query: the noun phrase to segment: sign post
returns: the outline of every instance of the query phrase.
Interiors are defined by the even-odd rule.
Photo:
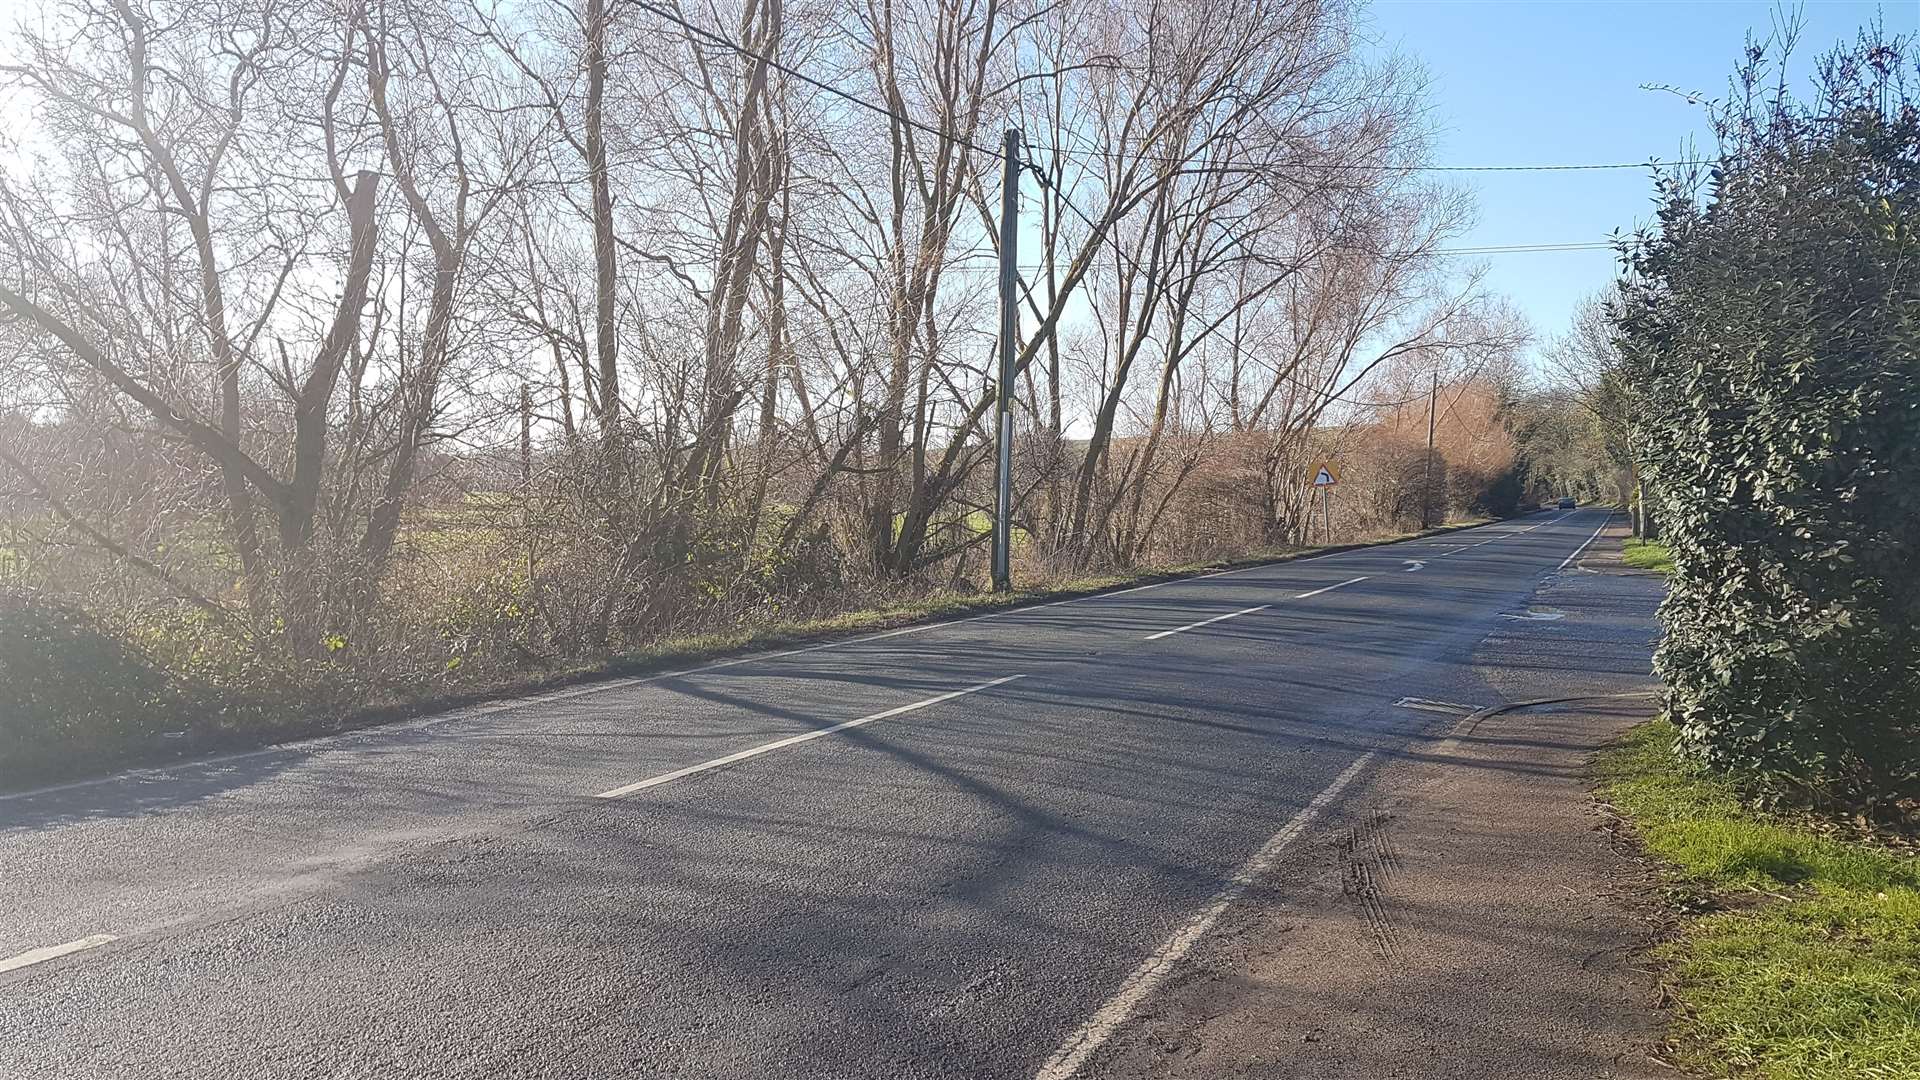
[[[1339,483],[1339,472],[1331,461],[1321,461],[1312,467],[1310,484],[1321,492],[1323,503],[1323,536],[1326,543],[1331,545],[1331,528],[1330,507],[1331,489]]]

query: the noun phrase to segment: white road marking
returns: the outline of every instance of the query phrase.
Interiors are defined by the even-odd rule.
[[[118,939],[117,935],[101,933],[61,944],[30,950],[0,961],[0,973],[8,972],[107,944]]]
[[[1564,569],[1584,552],[1589,545],[1610,525],[1614,513],[1610,511],[1599,527],[1572,553],[1563,560],[1556,569],[1557,572]]]
[[[1408,572],[1414,572],[1422,570],[1426,564],[1427,560],[1417,559],[1407,559],[1402,561],[1406,564],[1403,571]]]
[[[1572,511],[1525,528],[1502,533],[1476,543],[1463,545],[1429,557],[1434,559],[1443,558],[1468,550],[1524,534],[1546,525],[1554,524],[1572,515]]]
[[[1311,597],[1368,579],[1368,576],[1364,575],[1321,588],[1298,594],[1294,599],[1303,599]]]
[[[771,742],[599,793],[594,797],[606,799],[617,798],[778,750],[803,743],[842,731],[911,712],[1023,678],[1025,674],[1014,674],[980,684],[952,691],[838,724]]]
[[[1224,614],[1175,628],[1148,635],[1145,640],[1155,640],[1202,627],[1228,619],[1264,610],[1272,605],[1263,604]]]
[[[1393,706],[1414,710],[1462,715],[1474,712],[1479,707],[1408,696],[1393,702]]]
[[[1168,980],[1177,964],[1201,941],[1234,902],[1270,871],[1279,858],[1377,755],[1370,751],[1354,762],[1252,855],[1210,902],[1130,973],[1110,999],[1041,1066],[1034,1080],[1069,1080],[1151,994]]]
[[[1493,543],[1511,534],[1505,534],[1472,544],[1465,545],[1432,557],[1433,558],[1445,558],[1463,551]]]

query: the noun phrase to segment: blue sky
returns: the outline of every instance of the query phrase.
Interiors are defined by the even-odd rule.
[[[1485,0],[1374,0],[1368,17],[1381,45],[1417,57],[1431,78],[1430,99],[1439,135],[1435,164],[1504,164],[1622,162],[1683,157],[1689,135],[1711,152],[1699,109],[1674,95],[1639,89],[1642,83],[1668,84],[1717,96],[1724,90],[1749,29],[1764,37],[1780,9],[1767,2],[1630,2],[1501,2]],[[1650,182],[1642,169],[1610,172],[1457,174],[1458,182],[1477,191],[1480,220],[1458,246],[1598,240],[1615,227],[1629,228],[1651,216]],[[1500,254],[1488,258],[1490,288],[1511,298],[1543,336],[1563,333],[1579,300],[1607,284],[1615,270],[1611,252]],[[1920,22],[1920,2],[1865,3],[1815,0],[1801,7],[1805,28],[1796,56],[1806,60],[1880,16],[1890,32],[1913,33]]]

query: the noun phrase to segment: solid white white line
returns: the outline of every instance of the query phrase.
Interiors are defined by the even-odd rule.
[[[1242,895],[1270,871],[1281,856],[1375,757],[1377,752],[1369,752],[1353,763],[1253,854],[1206,906],[1144,960],[1124,979],[1113,996],[1040,1067],[1034,1080],[1070,1080],[1092,1056],[1150,995],[1166,983],[1177,963],[1189,953]]]
[[[1228,619],[1264,610],[1272,605],[1263,604],[1210,618],[1175,628],[1147,635],[1146,640],[1155,640],[1202,627]]]
[[[1364,575],[1321,588],[1298,594],[1294,599],[1303,599],[1311,597],[1368,579],[1368,576]]]
[[[117,935],[103,933],[91,935],[74,941],[27,951],[0,961],[0,973],[8,972],[74,953],[97,947],[117,940]]]
[[[778,750],[803,743],[849,729],[908,713],[1022,678],[1025,674],[1014,674],[973,686],[952,691],[838,724],[771,742],[599,793],[594,797],[606,799],[617,798]]]
[[[1563,570],[1571,563],[1610,525],[1613,513],[1609,512],[1599,527],[1572,553],[1563,560],[1556,569],[1556,572]]]

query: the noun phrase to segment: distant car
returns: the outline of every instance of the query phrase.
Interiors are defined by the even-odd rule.
[[[1563,497],[1558,500],[1557,506],[1561,509],[1572,509],[1576,507],[1576,500],[1571,497]]]

